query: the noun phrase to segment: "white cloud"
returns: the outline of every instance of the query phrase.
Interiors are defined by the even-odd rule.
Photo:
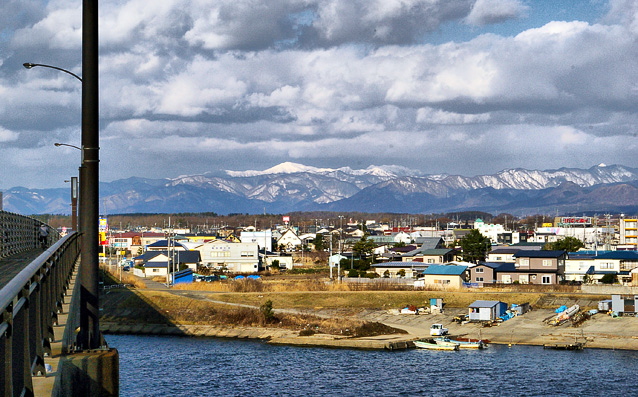
[[[5,142],[14,141],[18,139],[19,135],[19,133],[5,129],[1,127],[0,128],[0,142]]]
[[[478,26],[500,23],[510,19],[520,18],[525,15],[529,7],[525,5],[519,0],[477,0],[473,6],[471,11],[465,20],[467,24]]]
[[[105,162],[105,178],[127,176],[145,170],[133,164],[138,155],[154,173],[169,172],[161,152],[172,153],[171,161],[185,173],[190,166],[204,171],[251,159],[274,163],[290,159],[357,158],[376,163],[401,163],[437,148],[431,156],[443,167],[475,166],[474,153],[462,162],[451,162],[462,146],[489,158],[480,160],[483,167],[501,167],[558,165],[576,146],[598,162],[615,162],[585,145],[596,145],[638,167],[625,151],[636,146],[638,91],[638,59],[635,55],[637,8],[633,2],[612,0],[609,14],[598,24],[577,21],[549,23],[509,35],[478,34],[471,40],[425,42],[455,24],[468,31],[482,31],[480,26],[524,17],[534,12],[534,3],[521,1],[457,0],[219,0],[167,0],[154,5],[141,0],[115,0],[101,4],[100,103],[103,130],[101,136],[105,156],[123,157],[122,164]],[[20,63],[31,60],[60,65],[80,74],[80,5],[69,0],[50,0],[44,8],[37,0],[26,2],[24,17],[6,21],[13,33],[0,36],[0,140],[6,150],[18,147],[36,155],[56,139],[77,141],[81,92],[76,80],[52,70],[24,70]],[[539,159],[523,159],[521,151],[544,151]],[[10,11],[21,5],[12,0],[0,5],[0,11]]]

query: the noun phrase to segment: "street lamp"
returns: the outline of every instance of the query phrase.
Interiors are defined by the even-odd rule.
[[[70,75],[82,82],[82,78],[81,78],[75,74],[65,69],[54,66],[44,64],[30,63],[24,63],[23,66],[27,69],[31,69],[34,67],[42,67],[49,68],[61,71]]]
[[[81,146],[82,156],[82,163],[80,169],[80,219],[82,234],[82,250],[80,272],[81,293],[80,300],[80,332],[77,339],[77,344],[83,349],[94,349],[100,347],[101,341],[99,326],[98,265],[98,242],[99,210],[98,206],[99,196],[99,127],[98,54],[98,0],[84,0],[82,10],[82,74],[85,80],[70,71],[50,65],[31,63],[22,64],[25,68],[44,67],[61,71],[74,77],[82,83],[82,142]]]
[[[79,231],[78,226],[77,210],[78,192],[78,177],[73,176],[70,180],[65,180],[65,183],[71,182],[71,199],[72,227],[75,231]]]

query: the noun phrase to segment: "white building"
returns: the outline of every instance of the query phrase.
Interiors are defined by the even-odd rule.
[[[257,243],[237,243],[224,240],[217,240],[205,243],[198,248],[201,258],[202,266],[215,269],[226,270],[232,272],[244,273],[257,272],[259,269],[259,260],[258,247]]]
[[[291,228],[282,233],[281,237],[277,241],[277,246],[283,245],[287,251],[292,251],[301,246],[302,242],[300,238],[297,235]]]
[[[497,224],[485,224],[479,217],[474,223],[474,229],[477,229],[483,236],[488,238],[494,243],[498,243],[498,235],[505,232],[503,225]]]
[[[633,218],[631,219],[620,219],[619,224],[619,235],[620,239],[619,243],[622,245],[629,245],[634,251],[638,246],[638,219]]]
[[[242,243],[257,243],[260,249],[263,250],[264,244],[267,251],[272,251],[272,245],[273,235],[272,230],[263,230],[261,231],[242,231],[240,235],[240,239]]]

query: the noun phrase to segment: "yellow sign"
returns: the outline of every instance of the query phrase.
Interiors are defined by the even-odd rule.
[[[105,253],[98,253],[99,256],[104,257],[105,255]]]
[[[553,227],[553,224],[551,223],[544,223],[543,222],[542,227]]]

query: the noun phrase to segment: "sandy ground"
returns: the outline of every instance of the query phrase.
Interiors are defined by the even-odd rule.
[[[534,310],[523,315],[516,317],[492,327],[485,327],[478,323],[458,324],[452,320],[456,315],[467,314],[467,310],[453,309],[440,314],[403,315],[391,313],[387,311],[367,311],[360,314],[360,318],[372,321],[378,321],[388,325],[406,330],[415,337],[429,337],[429,327],[435,323],[442,323],[449,331],[452,336],[486,339],[493,343],[539,345],[546,345],[580,342],[586,342],[586,347],[593,348],[627,349],[638,350],[638,318],[628,316],[616,318],[600,313],[595,315],[578,327],[572,327],[570,321],[560,326],[551,326],[542,321],[555,313],[551,310]]]

